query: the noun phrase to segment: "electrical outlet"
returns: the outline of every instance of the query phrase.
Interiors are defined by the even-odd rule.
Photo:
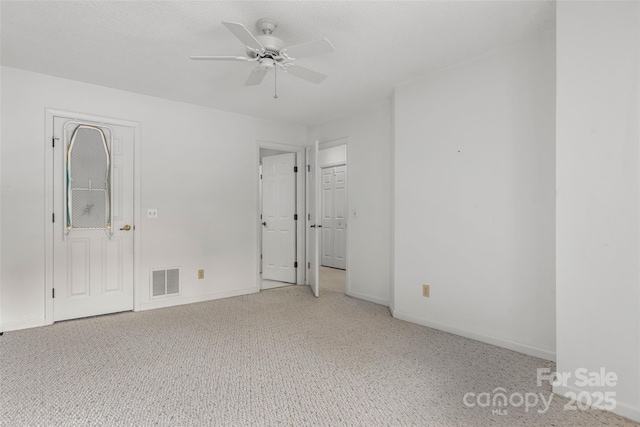
[[[204,279],[204,269],[199,269],[198,272],[198,279]]]
[[[423,296],[426,297],[430,297],[430,285],[426,284],[424,284],[423,287]]]
[[[158,218],[158,210],[156,209],[147,209],[147,218],[154,219]]]

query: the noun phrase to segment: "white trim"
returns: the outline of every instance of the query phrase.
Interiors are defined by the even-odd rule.
[[[391,127],[390,162],[390,194],[389,215],[390,225],[389,258],[389,287],[388,291],[389,305],[392,315],[395,308],[395,221],[395,196],[396,192],[395,183],[396,172],[395,159],[395,89],[394,89],[391,100]]]
[[[624,415],[621,413],[615,412],[619,414],[635,420],[636,421],[640,422],[640,410],[636,407],[633,411],[633,416],[629,415]],[[638,345],[640,348],[640,317],[638,320],[639,325],[638,332]],[[640,22],[640,8],[638,8],[637,18],[637,22]],[[638,134],[640,137],[640,120],[638,120]],[[638,383],[636,384],[640,384],[640,372],[639,370],[637,379]],[[640,100],[640,87],[638,87],[637,95]],[[638,63],[637,65],[640,69],[640,55],[638,55]],[[638,302],[638,307],[640,307],[640,292],[638,298],[637,304]],[[640,163],[640,152],[639,150],[638,162]],[[557,244],[556,246],[556,253],[557,251]],[[640,259],[638,259],[639,264],[640,263]],[[557,326],[556,329],[557,332]]]
[[[551,361],[555,361],[556,356],[555,352],[548,350],[520,343],[475,332],[459,328],[438,322],[416,317],[399,311],[393,311],[394,318],[418,324],[464,337],[518,352]]]
[[[2,236],[1,227],[2,222],[1,220],[2,202],[1,204],[2,197],[0,197],[0,272],[2,269],[2,241],[1,234]],[[2,148],[1,127],[0,123],[0,172],[1,170],[1,161],[2,155],[1,157]],[[0,334],[2,334],[4,329],[2,322],[2,311],[0,306]],[[1,295],[2,285],[1,276],[0,278],[0,303],[2,300]],[[0,175],[0,194],[2,190],[1,180],[1,172]],[[1,106],[2,102],[0,102],[0,120],[2,116],[1,110]],[[1,73],[2,67],[0,67],[0,82],[1,80]],[[1,307],[1,302],[0,305]]]
[[[138,122],[55,109],[45,107],[45,166],[44,171],[45,203],[45,281],[44,286],[45,298],[44,317],[45,315],[44,325],[54,324],[52,291],[53,287],[53,243],[54,225],[51,220],[54,199],[53,188],[50,184],[53,173],[53,165],[54,157],[51,143],[54,131],[53,126],[54,117],[60,117],[109,125],[114,125],[133,128],[134,132],[133,187],[134,194],[133,213],[134,226],[133,243],[134,247],[133,260],[133,311],[140,311],[140,232],[141,219],[140,214],[140,182],[141,124]]]
[[[201,295],[188,296],[175,298],[165,298],[158,300],[153,300],[149,302],[141,304],[141,311],[151,310],[152,309],[163,308],[194,303],[203,302],[226,298],[251,294],[259,292],[255,287],[212,293]]]
[[[323,147],[319,149],[326,149],[335,147],[343,145],[347,145],[349,138],[349,136],[345,136],[318,143]]]
[[[613,410],[609,411],[637,422],[640,422],[640,408],[631,406],[627,404],[616,402],[616,406]],[[552,386],[553,393],[565,397],[566,392],[574,394],[577,398],[581,396],[581,393],[592,394],[587,390],[581,389],[576,387],[559,385],[560,386]],[[602,406],[590,405],[593,408],[601,410],[606,410]],[[583,398],[577,399],[584,404],[588,404]],[[598,401],[599,399],[594,398],[590,401]]]
[[[341,166],[345,166],[347,165],[346,161],[337,161],[335,162],[331,162],[319,164],[320,169],[330,168],[335,167]]]
[[[356,292],[347,291],[346,294],[348,296],[360,299],[388,307],[388,301],[380,298],[363,294]]]
[[[7,323],[3,325],[3,332],[14,331],[32,328],[45,326],[46,322],[44,318],[39,318],[37,319],[33,319],[22,321]]]
[[[259,166],[254,168],[257,192],[256,217],[256,234],[255,238],[256,254],[255,262],[256,270],[256,279],[255,292],[259,291],[262,287],[261,264],[261,237],[262,228],[260,219],[261,209],[261,202],[260,197],[261,193],[259,172],[260,158],[260,148],[277,150],[285,152],[292,152],[296,154],[296,165],[298,169],[296,176],[296,209],[298,216],[298,220],[296,224],[296,259],[298,266],[296,273],[296,284],[301,285],[305,283],[305,270],[306,262],[304,226],[306,217],[305,198],[305,180],[306,162],[305,151],[306,147],[286,144],[275,143],[261,140],[257,140],[254,165]]]

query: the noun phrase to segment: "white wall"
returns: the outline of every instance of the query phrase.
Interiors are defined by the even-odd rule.
[[[309,145],[316,141],[325,142],[348,138],[347,149],[348,164],[347,168],[349,217],[348,230],[347,279],[349,283],[349,295],[382,304],[388,305],[390,276],[390,168],[391,116],[390,103],[386,102],[358,114],[332,121],[326,124],[310,128],[307,135]],[[357,216],[353,216],[354,209]]]
[[[554,33],[548,34],[434,73],[398,86],[395,92],[394,211],[394,316],[400,318],[553,360],[555,350],[554,147],[555,58]],[[431,285],[429,299],[422,296],[422,284]]]
[[[141,151],[141,209],[157,208],[160,216],[155,220],[142,219],[135,230],[141,237],[141,270],[139,279],[143,308],[153,307],[149,300],[149,268],[180,265],[182,269],[182,296],[175,299],[165,299],[172,304],[204,300],[256,291],[257,259],[257,140],[305,146],[306,129],[244,116],[3,67],[1,77],[2,126],[1,227],[3,251],[1,263],[2,306],[1,331],[44,324],[44,232],[45,219],[44,204],[45,107],[141,122],[142,133]],[[205,280],[197,280],[197,269],[205,269]]]
[[[572,377],[566,385],[554,388],[559,393],[577,389],[589,392],[613,391],[617,402],[615,412],[640,421],[640,336],[639,247],[640,218],[639,201],[640,51],[640,2],[557,2],[557,316],[557,371],[571,373]],[[619,377],[617,386],[603,389],[596,387],[578,387],[575,383],[575,371],[580,368],[598,372],[601,367]]]

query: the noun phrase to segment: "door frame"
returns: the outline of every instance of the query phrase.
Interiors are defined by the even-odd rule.
[[[44,191],[45,195],[45,276],[44,290],[45,294],[45,324],[50,325],[54,323],[53,316],[54,304],[52,294],[54,277],[53,273],[54,261],[53,241],[54,237],[54,225],[52,218],[55,196],[52,183],[54,157],[52,147],[54,132],[53,125],[54,117],[65,117],[81,121],[87,121],[104,125],[114,125],[133,128],[134,132],[133,167],[133,225],[138,227],[133,236],[133,303],[134,311],[139,311],[141,307],[140,294],[140,226],[141,221],[140,212],[140,158],[141,126],[139,122],[56,109],[45,108],[45,139],[44,143],[45,157]]]
[[[259,174],[260,166],[260,148],[296,153],[296,159],[295,163],[298,169],[296,176],[296,208],[298,219],[296,222],[296,260],[298,264],[296,271],[296,285],[303,285],[305,280],[305,269],[303,268],[306,264],[304,226],[304,218],[306,217],[304,201],[305,201],[305,181],[306,147],[293,145],[270,142],[262,140],[257,140],[256,144],[254,164],[255,178],[257,194],[256,201],[256,254],[255,258],[256,278],[256,292],[261,291],[261,261],[260,257],[262,250],[262,237],[261,239],[262,227],[260,218],[261,212],[261,183]]]

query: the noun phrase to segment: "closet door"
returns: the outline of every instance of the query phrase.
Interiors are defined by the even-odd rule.
[[[322,203],[322,256],[321,258],[323,266],[344,269],[346,268],[346,166],[322,168],[321,181]]]

